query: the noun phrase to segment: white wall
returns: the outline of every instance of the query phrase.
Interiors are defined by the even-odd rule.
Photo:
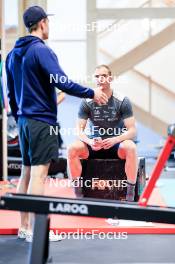
[[[47,0],[47,9],[48,13],[55,14],[53,17],[49,17],[50,23],[50,34],[48,44],[55,52],[57,55],[61,66],[70,78],[73,76],[78,76],[77,78],[79,79],[86,75],[86,29],[85,31],[86,23],[86,0],[66,0],[62,1],[58,0]]]
[[[18,25],[18,0],[6,0],[4,1],[5,5],[5,27],[16,26]]]
[[[152,90],[152,114],[154,115],[166,123],[170,124],[175,123],[175,102],[174,98],[171,97],[166,94],[168,93],[164,92],[160,93],[160,90],[155,88],[155,89]]]
[[[144,80],[140,77],[131,71],[129,71],[123,75],[123,78],[119,77],[118,82],[113,82],[113,89],[124,95],[129,97],[132,102],[139,107],[146,111],[149,111],[149,89],[148,82]]]
[[[171,91],[175,93],[175,46],[175,42],[173,42],[166,47],[156,53],[152,56],[147,59],[143,62],[137,65],[135,68],[141,72],[148,76],[150,75],[152,78],[154,80],[161,84],[167,88]]]
[[[162,121],[166,123],[174,123],[175,121],[175,101],[173,96],[173,98],[165,91],[160,90],[160,88],[154,85],[152,85],[152,87],[151,92],[149,86],[149,82],[136,74],[132,71],[128,71],[127,73],[123,74],[123,79],[119,77],[119,81],[115,83],[113,83],[113,89],[115,89],[121,94],[128,96],[132,102],[133,103],[145,111],[149,112],[151,108],[151,114]],[[151,102],[150,99],[150,92],[151,94]]]

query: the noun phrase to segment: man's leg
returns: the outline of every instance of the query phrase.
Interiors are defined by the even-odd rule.
[[[17,187],[17,193],[19,193],[26,194],[27,192],[30,179],[30,175],[31,167],[29,166],[24,166],[23,164],[21,172],[21,176]],[[21,216],[21,223],[20,230],[23,230],[21,229],[27,230],[28,228],[28,213],[23,213],[22,211]]]
[[[70,176],[73,180],[81,176],[82,168],[80,160],[81,158],[83,159],[87,159],[89,155],[89,152],[87,146],[84,142],[81,141],[77,141],[68,147],[68,164],[69,172]]]
[[[87,159],[89,155],[89,152],[87,146],[84,142],[80,141],[77,141],[68,147],[68,166],[69,174],[71,179],[74,180],[78,179],[81,175],[82,171],[82,166],[80,161],[81,157],[83,159]],[[77,186],[74,189],[76,197],[81,197],[82,195],[82,188]]]
[[[122,159],[126,159],[125,168],[125,172],[127,176],[127,183],[128,181],[127,190],[127,194],[126,199],[129,201],[134,201],[135,191],[135,186],[137,178],[138,166],[138,160],[137,151],[135,143],[131,140],[126,140],[121,143],[118,152],[118,156]]]
[[[44,186],[46,178],[48,174],[48,171],[50,163],[43,165],[31,166],[31,176],[27,193],[30,194],[39,195],[43,195],[44,193]],[[32,230],[33,214],[29,214],[29,230]]]

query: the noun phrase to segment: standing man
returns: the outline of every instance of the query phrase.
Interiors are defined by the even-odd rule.
[[[78,117],[79,116],[77,127],[79,136],[78,140],[68,147],[68,161],[70,176],[74,180],[81,176],[82,168],[80,159],[114,159],[118,157],[126,160],[125,165],[125,170],[127,177],[127,190],[126,201],[134,201],[136,180],[138,167],[138,160],[136,146],[134,139],[136,135],[136,127],[131,104],[128,98],[121,96],[114,90],[110,86],[112,79],[111,71],[107,65],[99,65],[95,70],[96,85],[102,87],[103,92],[108,96],[108,103],[100,106],[91,100],[92,99],[83,100],[80,106]],[[82,196],[81,189],[80,187],[75,187],[75,193],[78,197]],[[88,136],[85,131],[88,120],[90,124],[90,132]]]
[[[14,48],[8,55],[6,61],[6,66],[8,93],[9,102],[12,113],[18,123],[19,131],[20,146],[22,157],[22,170],[20,179],[17,190],[18,193],[23,193],[43,195],[44,191],[44,183],[48,173],[50,162],[58,157],[58,148],[57,135],[50,135],[50,125],[55,126],[57,118],[57,100],[55,91],[55,87],[69,94],[79,97],[92,99],[99,104],[107,103],[107,98],[100,88],[94,91],[89,88],[80,86],[80,85],[69,80],[61,68],[57,58],[53,51],[45,45],[44,40],[48,39],[49,33],[49,23],[48,16],[42,8],[38,6],[32,6],[25,11],[23,17],[24,23],[30,34],[27,36],[19,38],[16,43]],[[21,213],[21,226],[18,233],[19,238],[25,238],[28,242],[32,241],[32,217],[25,213]],[[64,78],[64,82],[60,81]]]

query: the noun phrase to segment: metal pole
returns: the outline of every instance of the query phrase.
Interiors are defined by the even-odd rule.
[[[3,180],[7,180],[7,113],[5,108],[2,108],[2,117],[1,115],[2,121],[1,119],[2,125],[2,132],[1,136],[2,142],[2,166],[1,171],[2,169],[2,173],[0,176],[2,175],[3,176]],[[5,60],[5,22],[4,18],[5,10],[5,1],[3,0],[1,0],[1,19],[0,23],[1,29],[1,57],[3,63]]]
[[[40,215],[42,214],[36,214],[35,217],[34,229],[32,245],[31,245],[29,257],[29,264],[44,264],[47,262],[49,254],[49,227],[50,221],[48,215],[46,214]]]
[[[86,40],[86,56],[87,68],[86,73],[87,71],[87,76],[92,76],[94,69],[97,64],[97,29],[96,8],[96,0],[87,0],[86,12],[87,16],[87,21]],[[89,83],[89,85],[92,85],[92,83]],[[89,78],[88,79],[89,81]]]

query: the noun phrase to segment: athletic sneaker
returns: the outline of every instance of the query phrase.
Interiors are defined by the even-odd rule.
[[[33,239],[33,232],[29,231],[27,231],[26,236],[26,237],[25,241],[31,243]]]
[[[28,230],[22,228],[18,230],[18,234],[17,237],[20,239],[26,239],[27,231]]]
[[[107,223],[113,226],[119,226],[120,222],[119,223],[119,219],[111,218],[107,218],[109,219],[105,220]]]
[[[62,236],[58,234],[55,234],[53,230],[50,230],[49,233],[49,240],[50,242],[54,242],[61,241],[62,240]]]
[[[53,230],[50,230],[49,233],[49,241],[52,242],[57,242],[62,240],[62,239],[61,235],[57,234],[56,233],[55,235]],[[26,237],[25,241],[31,243],[33,240],[33,233],[31,231],[27,231]]]

